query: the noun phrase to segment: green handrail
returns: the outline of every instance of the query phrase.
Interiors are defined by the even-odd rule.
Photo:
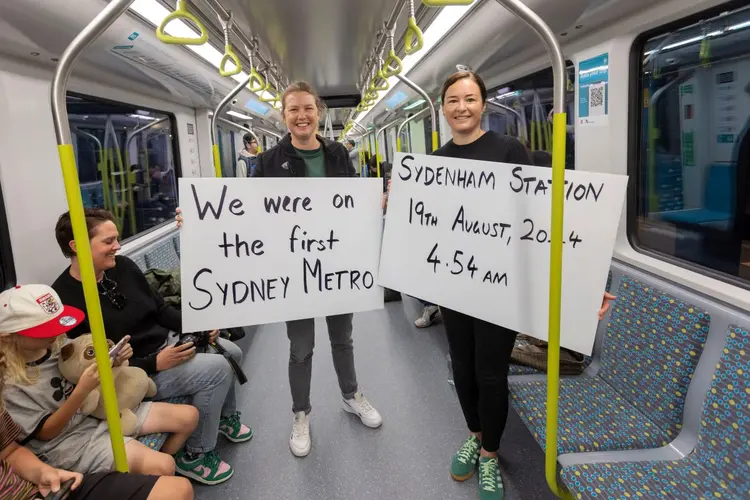
[[[402,69],[402,61],[397,55],[395,51],[394,37],[395,25],[393,29],[389,31],[388,36],[390,43],[390,49],[387,57],[383,64],[382,74],[386,79],[401,73]]]
[[[238,57],[234,52],[231,46],[230,39],[230,33],[233,22],[233,13],[230,11],[228,19],[225,23],[220,16],[219,21],[222,27],[224,37],[225,51],[219,65],[219,72],[221,76],[226,77],[238,74],[242,71],[242,65]],[[226,70],[225,65],[231,60],[235,66],[235,70]]]
[[[404,46],[405,54],[408,55],[415,53],[422,48],[424,44],[423,39],[423,33],[416,21],[414,4],[414,0],[409,0],[410,6],[410,15],[408,19],[407,26],[404,36]]]
[[[134,0],[113,0],[77,35],[64,51],[56,67],[51,86],[51,107],[55,132],[65,188],[72,225],[87,313],[100,379],[101,392],[105,409],[116,470],[120,472],[128,472],[128,466],[121,426],[120,415],[113,377],[98,288],[78,177],[78,172],[67,113],[66,100],[67,84],[75,64],[83,52],[87,48],[98,38],[126,11]]]
[[[170,44],[189,45],[202,45],[208,41],[208,32],[201,22],[191,13],[187,9],[187,0],[177,0],[176,7],[174,11],[165,17],[157,28],[156,35],[158,39],[164,43]],[[197,38],[189,38],[175,37],[165,33],[165,29],[169,22],[179,19],[187,19],[196,25],[200,31],[200,36]]]
[[[566,128],[567,121],[565,103],[566,77],[565,60],[555,34],[541,18],[520,0],[495,0],[528,25],[541,39],[551,58],[554,78],[553,121],[551,230],[550,261],[549,316],[548,356],[547,365],[548,380],[547,389],[547,410],[545,450],[545,474],[548,485],[552,492],[561,499],[573,500],[572,494],[559,485],[557,471],[559,377],[560,361],[560,339],[563,235]]]

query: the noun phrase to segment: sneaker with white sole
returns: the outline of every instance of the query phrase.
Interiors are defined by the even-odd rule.
[[[440,310],[438,306],[433,305],[431,306],[426,306],[423,310],[422,314],[414,323],[417,328],[426,328],[430,326],[437,321],[441,319],[441,314]]]
[[[358,416],[364,425],[371,428],[376,428],[382,426],[382,418],[378,411],[373,407],[359,390],[352,399],[344,399],[344,410]]]
[[[304,412],[299,412],[295,414],[292,432],[290,436],[289,443],[290,449],[293,454],[298,457],[304,457],[309,454],[311,447],[311,443],[309,423],[309,416]]]

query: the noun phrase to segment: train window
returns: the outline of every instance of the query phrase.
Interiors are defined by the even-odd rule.
[[[217,136],[221,162],[222,177],[236,177],[236,163],[239,153],[236,152],[234,141],[234,136],[233,129],[222,127],[221,125],[217,125]],[[240,144],[242,144],[242,134],[239,137]]]
[[[551,166],[552,139],[553,73],[551,67],[488,91],[488,104],[483,126],[487,130],[491,130],[517,138],[527,146],[532,153],[535,164],[541,166]],[[573,123],[574,117],[574,94],[572,85],[575,80],[575,68],[572,62],[567,62],[568,91],[566,95],[568,129],[566,145],[566,169],[573,169],[575,162]]]
[[[177,207],[177,179],[180,175],[177,148],[175,119],[173,115],[128,104],[114,102],[83,95],[68,93],[67,106],[84,206],[108,209],[114,216],[122,239],[126,240],[163,223],[172,221]]]
[[[698,16],[640,37],[633,46],[634,84],[633,94],[638,96],[631,109],[630,173],[632,177],[628,219],[628,230],[631,242],[637,249],[738,285],[750,288],[750,149],[750,7],[728,10],[725,5],[722,9]]]

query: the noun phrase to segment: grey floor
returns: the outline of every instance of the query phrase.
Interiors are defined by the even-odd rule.
[[[405,499],[478,499],[476,476],[462,485],[450,479],[449,468],[451,456],[465,439],[466,429],[454,389],[448,382],[447,347],[442,324],[419,331],[412,323],[421,310],[418,302],[407,297],[403,302],[388,303],[384,311],[356,314],[354,320],[355,356],[360,387],[384,418],[384,426],[375,430],[364,427],[357,418],[343,411],[323,319],[316,322],[317,340],[313,369],[311,429],[312,451],[308,457],[299,460],[290,454],[288,442],[293,417],[287,377],[288,343],[283,324],[260,327],[237,343],[245,350],[244,368],[250,381],[237,389],[243,420],[254,428],[256,435],[248,444],[231,444],[221,438],[218,448],[220,456],[235,467],[235,476],[223,484],[211,487],[196,486],[196,498],[223,500],[267,499],[376,500]],[[507,499],[554,499],[545,484],[542,451],[515,413],[511,412],[500,450]]]

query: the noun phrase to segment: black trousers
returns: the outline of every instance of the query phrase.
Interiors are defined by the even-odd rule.
[[[441,307],[442,316],[449,345],[454,381],[460,404],[470,432],[482,432],[482,447],[489,452],[497,452],[506,423],[508,412],[508,368],[517,333],[506,328],[454,311]]]

